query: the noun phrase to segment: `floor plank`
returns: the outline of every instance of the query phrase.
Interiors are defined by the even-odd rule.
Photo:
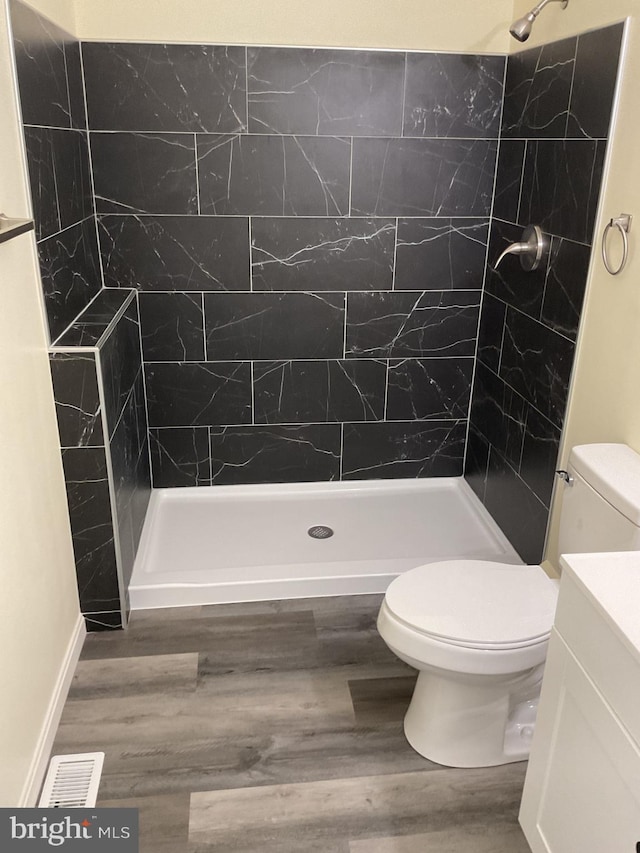
[[[456,770],[435,765],[413,751],[403,736],[403,720],[417,674],[390,653],[376,631],[376,622],[381,596],[342,597],[148,611],[133,614],[128,631],[88,636],[60,722],[54,749],[57,754],[101,750],[106,754],[98,804],[140,808],[141,853],[400,853],[433,853],[525,853],[527,847],[516,820],[525,764],[477,770]]]
[[[511,825],[499,826],[494,822],[477,824],[470,824],[422,834],[381,838],[368,838],[352,841],[349,848],[350,853],[468,853],[530,853],[530,849],[519,827]]]
[[[212,845],[226,851],[275,848],[289,838],[296,838],[301,851],[321,837],[329,841],[398,834],[400,830],[426,832],[458,829],[467,822],[477,826],[482,821],[487,829],[504,822],[517,806],[524,775],[523,767],[515,764],[504,767],[497,774],[493,768],[460,771],[442,770],[320,781],[311,783],[195,793],[191,797],[189,841],[198,845]]]

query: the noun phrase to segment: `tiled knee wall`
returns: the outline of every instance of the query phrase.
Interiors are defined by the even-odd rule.
[[[455,475],[462,472],[503,90],[504,57],[325,50],[122,44],[82,44],[90,137],[105,285],[139,289],[154,486],[167,486]]]
[[[129,613],[128,587],[150,495],[148,443],[140,353],[137,302],[131,291],[122,291],[118,302],[111,297],[115,292],[103,291],[78,323],[72,326],[50,353],[50,360],[76,566],[80,604],[89,630],[116,628],[125,624]]]

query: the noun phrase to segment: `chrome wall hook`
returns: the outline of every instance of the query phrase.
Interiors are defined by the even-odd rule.
[[[604,229],[602,240],[602,257],[605,268],[612,276],[618,275],[624,268],[627,262],[629,249],[628,242],[628,234],[630,230],[632,221],[632,215],[626,214],[621,214],[617,217],[611,219]],[[607,252],[607,239],[609,231],[614,227],[618,229],[623,241],[623,250],[622,259],[618,267],[615,269],[611,266]]]

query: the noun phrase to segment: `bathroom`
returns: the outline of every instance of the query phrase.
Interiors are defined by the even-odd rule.
[[[406,209],[373,209],[366,198],[372,187],[358,183],[357,175],[353,174],[352,201],[360,199],[357,217],[343,220],[343,200],[335,193],[331,202],[336,208],[315,208],[313,193],[305,190],[285,215],[297,213],[296,204],[311,204],[310,215],[330,217],[333,230],[327,239],[337,241],[355,235],[373,247],[374,257],[364,274],[368,279],[365,285],[359,285],[355,271],[354,293],[342,291],[339,297],[347,302],[347,324],[349,324],[349,309],[353,311],[347,338],[336,343],[331,321],[321,337],[324,348],[319,355],[304,349],[299,353],[240,354],[236,350],[219,356],[220,362],[233,363],[241,373],[233,377],[241,391],[235,399],[226,400],[238,419],[224,419],[227,434],[248,421],[244,420],[247,397],[242,395],[252,385],[240,376],[248,358],[253,364],[253,388],[258,391],[253,402],[256,414],[261,403],[265,406],[253,425],[256,436],[266,423],[273,434],[289,429],[301,430],[305,417],[272,420],[268,384],[270,380],[266,371],[263,376],[255,376],[261,360],[268,360],[279,383],[282,378],[274,370],[284,373],[283,361],[299,371],[299,380],[314,382],[311,365],[318,358],[352,371],[359,370],[357,388],[368,388],[365,397],[374,417],[360,419],[352,414],[353,406],[338,396],[332,403],[348,412],[327,420],[313,436],[306,436],[313,447],[324,440],[323,452],[310,461],[306,459],[299,466],[312,466],[306,480],[337,479],[333,471],[313,467],[318,459],[342,467],[343,479],[349,480],[349,472],[366,469],[374,479],[382,466],[390,466],[392,478],[398,476],[399,460],[385,457],[384,436],[398,435],[398,424],[406,425],[402,438],[411,451],[411,439],[428,433],[438,446],[446,439],[450,443],[437,462],[442,468],[430,472],[421,470],[417,462],[409,478],[423,477],[425,473],[456,477],[463,473],[460,447],[466,435],[467,420],[459,411],[469,407],[470,391],[469,363],[475,352],[475,340],[471,349],[465,348],[468,337],[464,325],[456,333],[455,350],[437,363],[443,372],[438,388],[448,384],[448,392],[434,402],[434,409],[414,415],[416,401],[411,391],[419,383],[420,372],[430,366],[434,354],[414,349],[409,334],[394,351],[387,342],[394,337],[394,330],[384,329],[385,307],[378,308],[372,340],[357,334],[364,327],[357,312],[375,311],[375,303],[384,306],[383,296],[394,289],[385,283],[390,253],[397,242],[395,265],[396,277],[402,273],[402,254],[405,256],[405,270],[411,275],[412,265],[426,263],[430,269],[442,265],[442,255],[432,254],[425,260],[416,256],[415,233],[409,231],[416,223]],[[64,487],[60,485],[59,441],[55,419],[52,420],[50,392],[46,375],[46,343],[38,324],[42,323],[38,292],[33,282],[16,294],[16,310],[6,314],[12,318],[12,326],[4,336],[7,358],[4,360],[12,399],[16,396],[15,428],[2,445],[31,450],[27,455],[13,452],[7,461],[7,475],[13,482],[33,482],[37,470],[38,482],[43,484],[38,495],[26,488],[25,505],[7,497],[8,540],[16,555],[10,562],[17,565],[32,564],[34,574],[29,578],[27,571],[7,570],[12,604],[7,606],[6,629],[14,647],[16,637],[20,637],[21,657],[7,662],[17,701],[2,729],[22,733],[33,746],[16,756],[15,778],[9,784],[6,801],[17,801],[30,773],[38,774],[30,762],[37,751],[37,742],[43,729],[43,718],[54,712],[52,699],[55,691],[64,692],[64,686],[58,683],[61,670],[72,636],[78,630],[74,568],[68,571],[71,544],[68,541]],[[594,258],[589,274],[589,292],[583,315],[575,367],[565,423],[562,423],[563,401],[550,396],[544,404],[538,398],[529,412],[529,424],[541,407],[547,417],[538,417],[538,425],[549,428],[549,435],[530,433],[528,443],[519,435],[521,452],[526,449],[529,462],[515,472],[508,444],[515,436],[504,433],[504,424],[487,425],[487,406],[479,406],[475,424],[484,421],[477,432],[474,432],[474,415],[467,449],[468,480],[477,492],[481,491],[487,507],[526,562],[538,562],[545,556],[553,567],[558,567],[555,543],[556,512],[552,513],[551,533],[544,553],[544,532],[552,499],[553,469],[556,467],[556,453],[560,444],[560,426],[563,426],[560,462],[557,467],[565,467],[569,450],[575,444],[616,440],[638,448],[634,324],[638,318],[638,299],[631,281],[633,269],[632,256],[627,269],[614,280],[604,270],[598,256]],[[267,15],[264,5],[243,4],[243,12],[232,8],[233,4],[220,4],[222,11],[215,20],[204,23],[194,13],[165,8],[160,16],[142,12],[142,4],[134,10],[110,3],[108,10],[100,9],[97,4],[33,4],[63,28],[78,35],[83,42],[182,42],[230,45],[229,56],[234,46],[278,45],[284,47],[298,45],[338,48],[386,49],[390,55],[409,50],[415,75],[424,73],[421,66],[426,51],[491,56],[495,67],[500,57],[518,46],[508,38],[509,23],[529,9],[523,2],[484,4],[481,12],[464,7],[464,14],[451,21],[451,4],[430,3],[428,10],[415,2],[402,4],[402,15],[396,7],[391,21],[389,12],[379,5],[379,14],[372,14],[370,3],[364,12],[361,3],[334,9],[332,4],[323,4],[323,10],[304,15],[289,9],[290,15],[284,13],[284,4],[275,4]],[[203,313],[207,317],[208,303],[215,304],[216,315],[225,311],[224,300],[234,311],[229,291],[247,289],[242,283],[226,288],[221,294],[204,286],[197,288],[200,305],[189,298],[194,292],[189,286],[172,287],[169,294],[166,284],[157,293],[141,287],[141,317],[149,332],[144,346],[147,376],[163,364],[167,373],[181,361],[182,351],[177,357],[175,346],[190,348],[183,361],[198,363],[205,342],[203,333],[199,337],[192,332],[197,325],[193,320],[194,315],[202,325]],[[485,198],[482,206],[473,206],[478,198],[482,199],[482,188],[463,203],[467,206],[448,209],[445,204],[435,236],[450,241],[444,254],[465,262],[462,273],[471,269],[472,285],[448,284],[434,293],[432,284],[419,288],[428,292],[422,307],[432,308],[432,317],[437,311],[450,311],[459,314],[459,321],[477,325],[483,269],[478,283],[473,253],[466,254],[465,249],[486,245],[490,211]],[[615,133],[610,144],[600,213],[579,202],[578,212],[595,225],[593,244],[596,246],[606,222],[623,211],[633,212],[635,159],[633,153],[634,117],[632,84],[633,64],[638,61],[634,51],[633,19],[627,37],[625,77],[621,86]],[[129,174],[123,184],[118,185],[118,175],[99,174],[98,146],[111,144],[110,137],[127,131],[152,131],[156,137],[171,132],[158,126],[108,125],[109,117],[90,115],[92,133],[93,179],[103,184],[95,187],[95,194],[106,205],[99,210],[102,230],[102,247],[105,239],[118,238],[120,250],[126,249],[126,239],[132,235],[124,232],[126,224],[122,205],[141,206],[125,194],[136,191],[134,179]],[[162,462],[191,447],[192,455],[179,470],[182,482],[158,481],[158,485],[186,486],[212,478],[208,443],[213,430],[210,424],[194,427],[179,421],[150,421],[150,437],[156,448],[155,474],[163,472]],[[609,4],[606,10],[594,3],[581,3],[579,11],[570,5],[565,11],[550,6],[536,23],[529,45],[534,47],[622,21],[631,11],[628,3]],[[117,619],[121,611],[120,590],[103,595],[101,589],[83,608],[90,627],[117,627]],[[483,113],[483,122],[471,131],[458,129],[442,136],[454,137],[462,146],[486,152],[496,144],[495,112],[491,123],[491,109]],[[27,216],[29,210],[22,178],[18,176],[14,165],[3,179],[7,183],[3,202],[6,214]],[[236,267],[247,262],[234,242],[239,236],[230,228],[219,239],[217,251],[234,267],[224,272],[237,283],[246,280],[247,271]],[[45,364],[29,365],[36,377],[18,373],[27,369],[27,365],[10,366],[20,346],[24,346],[26,329],[19,327],[16,318],[28,325],[36,343],[33,345],[45,359]],[[323,302],[330,314],[342,311],[340,304],[331,301],[335,294],[328,279],[331,271],[320,266],[309,274],[312,284],[305,283],[301,290],[322,291]],[[140,275],[140,270],[131,271],[131,251],[128,258],[124,254],[110,253],[103,248],[103,273],[126,279],[127,269],[130,275]],[[468,461],[478,458],[478,469],[486,470],[486,445],[493,439],[494,461],[502,459],[511,464],[492,472],[493,476],[485,481],[482,477],[475,477]],[[164,318],[179,316],[179,334],[170,342],[153,333],[156,311],[162,311]],[[15,279],[19,270],[21,277],[32,271],[34,263],[32,255],[19,258],[17,246],[2,249],[17,253],[5,263],[16,263],[5,272],[3,259],[3,278]],[[252,244],[267,251],[278,241],[277,221],[259,221],[259,210],[254,221],[272,228],[271,233],[265,228],[261,235],[256,227]],[[20,529],[19,519],[40,518],[39,526],[52,532],[46,543],[39,545]],[[505,282],[496,279],[486,281],[486,305],[496,308],[512,302],[500,289]],[[512,312],[514,317],[528,317],[537,310],[536,320],[547,317],[546,329],[563,319],[545,313],[549,303],[535,307],[520,303],[515,305],[520,313]],[[354,163],[357,166],[357,147],[362,157],[368,140],[358,140],[358,130],[338,128],[327,131],[333,139],[342,135],[354,138]],[[256,286],[256,281],[269,273],[267,266],[258,264],[254,255],[254,296],[260,300],[270,296],[268,283]],[[22,163],[19,133],[22,131],[16,123],[15,106],[7,105],[12,123],[4,123],[16,129],[11,142],[16,152],[14,163]],[[451,226],[457,215],[473,220],[475,242]],[[518,228],[496,235],[496,244],[489,243],[489,253],[496,252],[509,242],[519,238]],[[501,150],[518,156],[517,149],[523,136],[530,141],[539,135],[535,129],[528,134],[519,130],[511,146],[505,145]],[[291,305],[295,305],[296,316],[308,317],[302,296],[290,284]],[[388,102],[398,101],[393,68],[388,68],[385,84]],[[125,512],[123,528],[132,538],[141,511]],[[378,217],[382,227],[368,234],[353,231],[357,220],[367,220],[367,227]],[[224,340],[216,339],[215,329],[207,328],[207,346],[222,353],[227,345]],[[389,372],[388,392],[385,408],[381,408],[385,385],[380,381],[381,363]],[[583,258],[569,258],[568,267],[573,272],[582,270],[585,283],[586,272]],[[404,132],[414,140],[424,136],[437,137],[439,132],[416,126],[415,134]],[[73,455],[78,459],[86,449],[92,451],[84,456],[95,461],[97,442],[89,448],[78,448],[75,454],[67,454],[67,464]],[[502,215],[495,218],[509,223],[516,218],[508,215],[509,192],[502,199]],[[484,359],[485,377],[489,382],[497,373],[492,370],[490,346]],[[246,210],[232,213],[235,230],[246,226]],[[207,133],[233,133],[238,127],[229,126],[197,128]],[[525,421],[523,412],[505,411],[504,420],[517,424]],[[558,336],[572,357],[575,332]],[[416,302],[415,284],[407,286],[402,295],[411,307]],[[557,236],[583,245],[587,234],[558,233]],[[115,426],[126,425],[126,417],[115,421],[109,437],[116,445],[120,437]],[[189,439],[172,448],[158,440],[162,436],[184,440],[187,432]],[[127,397],[129,400],[140,396],[135,388],[136,374],[130,377]],[[55,122],[25,119],[25,124],[58,128]],[[101,367],[113,362],[113,352],[101,353]],[[539,368],[534,365],[523,381],[531,385]],[[40,235],[39,244],[58,231],[57,225]],[[591,139],[581,139],[580,151],[595,147]],[[27,669],[35,675],[29,684],[18,674]],[[206,269],[206,259],[197,257],[190,274],[194,276],[198,263]],[[325,142],[326,129],[319,132],[316,154]],[[50,568],[46,580],[37,569],[44,561]],[[302,337],[319,342],[307,324]],[[382,132],[387,138],[400,139],[403,131]],[[63,372],[69,366],[62,353],[56,353]],[[535,298],[544,301],[540,281],[537,281]],[[93,84],[106,80],[104,69],[93,78]],[[28,598],[29,608],[22,608],[18,617],[17,603]],[[34,406],[45,412],[37,421],[33,417]],[[359,347],[368,351],[368,357],[354,357]],[[97,608],[94,600],[108,599],[109,605]],[[564,369],[567,361],[562,352],[557,363]],[[311,129],[296,130],[300,134],[315,133],[315,123]],[[342,163],[339,150],[329,160]],[[82,212],[69,220],[69,225],[83,218]],[[30,299],[28,310],[20,306],[20,300]],[[215,148],[203,153],[204,158],[214,156]],[[563,133],[544,134],[546,138],[562,137]],[[288,315],[283,313],[282,333],[284,333]],[[47,293],[54,296],[58,291],[57,283]],[[61,306],[66,311],[73,307],[68,300]],[[275,211],[265,208],[264,216],[274,216]],[[424,217],[435,217],[435,209],[424,213]],[[73,316],[66,321],[62,314],[63,332]],[[260,104],[259,92],[254,91],[255,104]],[[71,73],[72,59],[67,60],[67,73]],[[345,21],[336,32],[335,20]],[[137,458],[144,458],[141,441]],[[76,478],[77,482],[89,482],[90,477]],[[568,385],[568,373],[562,375],[563,384]],[[88,45],[99,55],[99,45]],[[593,134],[601,140],[607,131]],[[302,405],[311,406],[314,401],[302,400]],[[330,376],[334,387],[340,377]],[[162,447],[173,451],[162,456]],[[261,51],[255,50],[255,59],[259,61]],[[362,134],[376,136],[369,128]],[[414,150],[421,148],[422,141],[414,144]],[[27,388],[33,389],[33,396],[25,394]],[[188,380],[178,379],[179,388]],[[378,156],[373,145],[370,156]],[[633,230],[629,241],[633,252]],[[368,292],[363,296],[360,287],[366,287]],[[491,93],[491,85],[486,85],[484,91]],[[489,106],[496,107],[495,95]],[[491,326],[492,316],[487,315],[487,323]],[[15,341],[12,350],[6,342]],[[482,467],[482,453],[485,453],[485,465]],[[92,73],[85,64],[85,75]],[[80,174],[79,183],[88,178]],[[113,260],[113,268],[104,259]],[[417,103],[415,116],[422,106]],[[567,270],[560,264],[554,269]],[[340,315],[340,329],[345,315]],[[190,138],[193,140],[195,131],[191,129]],[[521,525],[524,516],[529,524]],[[10,63],[8,46],[6,62]],[[417,223],[426,228],[430,223]],[[537,143],[529,143],[531,151]],[[59,209],[61,218],[67,213]],[[548,224],[550,232],[558,232]],[[523,278],[523,286],[531,279]],[[364,163],[374,172],[374,166]],[[218,477],[216,483],[226,482]],[[349,174],[349,163],[344,174]]]

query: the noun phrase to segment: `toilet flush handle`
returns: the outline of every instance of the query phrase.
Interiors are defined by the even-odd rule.
[[[569,486],[572,486],[574,482],[574,479],[568,471],[563,469],[557,469],[555,473]]]

